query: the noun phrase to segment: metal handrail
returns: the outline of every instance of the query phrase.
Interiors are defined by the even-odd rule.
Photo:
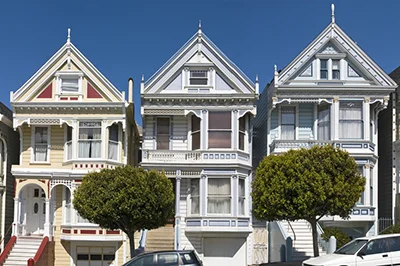
[[[9,231],[12,227],[13,223],[12,222],[6,232],[2,238],[0,242],[0,246],[2,244]]]
[[[294,237],[293,241],[297,240],[296,239],[296,234],[289,220],[287,220],[288,224],[290,227],[293,233],[293,239]]]

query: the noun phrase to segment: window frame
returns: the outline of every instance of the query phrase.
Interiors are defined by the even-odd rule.
[[[65,124],[64,131],[64,161],[69,161],[73,159],[74,157],[73,144],[73,140],[74,128],[70,126],[67,124]],[[71,158],[68,158],[68,143],[70,143],[71,154]],[[71,138],[69,141],[69,129],[71,129]]]
[[[210,84],[209,70],[199,69],[189,69],[188,82],[188,86],[209,86]],[[192,81],[201,81],[204,80],[206,81],[206,84],[192,84]],[[205,73],[204,77],[197,76],[197,77],[194,75],[192,75],[196,73]]]
[[[192,151],[196,150],[200,150],[201,148],[201,125],[202,119],[193,114],[191,117],[190,122],[191,130],[190,134],[191,138],[191,149]],[[193,144],[193,136],[196,134],[200,135],[199,136],[199,147],[196,149],[194,149]],[[198,120],[199,124],[199,129],[194,131],[193,128],[194,121],[192,120]]]
[[[340,80],[341,78],[341,61],[340,59],[332,58],[331,61],[332,62],[331,65],[332,65],[331,70],[331,74],[332,80]],[[334,69],[335,63],[336,61],[337,63],[337,69]],[[333,77],[335,76],[334,74],[335,72],[339,73],[337,74],[337,78]]]
[[[60,95],[81,95],[82,93],[83,73],[80,71],[60,71],[56,73],[57,80],[56,78],[57,89],[57,93]],[[62,88],[62,84],[63,80],[68,80],[66,79],[78,80],[78,90],[76,91],[63,91]]]
[[[155,119],[155,145],[156,145],[155,149],[160,151],[164,151],[171,150],[171,117],[167,116],[157,116]],[[158,142],[159,138],[158,128],[159,130],[159,124],[158,120],[160,119],[168,119],[168,147],[167,149],[159,148]],[[166,136],[167,134],[161,134],[159,135],[164,135]]]
[[[361,100],[340,100],[339,103],[339,113],[338,120],[339,136],[338,136],[340,140],[363,140],[365,135],[364,128],[364,110],[363,101]],[[354,123],[357,121],[360,122],[361,126],[360,131],[360,136],[358,137],[345,137],[341,136],[342,132],[341,128],[342,126],[342,122],[348,122],[351,121]],[[355,119],[347,118],[345,119],[341,118],[341,116],[342,104],[346,104],[344,103],[350,104],[355,103],[360,105],[359,110],[361,115],[361,119]],[[349,131],[352,132],[354,131]]]
[[[246,179],[244,178],[239,177],[238,180],[238,185],[237,202],[238,206],[237,207],[238,212],[238,216],[246,216],[247,209],[246,206]],[[244,193],[245,194],[241,195],[241,187],[240,183],[243,182],[243,189]],[[241,199],[243,202],[243,207],[241,207]],[[242,211],[244,213],[241,213],[241,209]]]
[[[320,59],[320,70],[319,68],[320,75],[320,79],[323,80],[328,80],[329,78],[329,69],[328,64],[329,60],[324,58],[322,59]],[[322,63],[323,61],[326,62],[326,67],[324,68],[322,67]],[[323,72],[326,73],[326,78],[322,78],[322,74]]]
[[[49,164],[50,162],[50,158],[51,134],[51,126],[43,126],[37,125],[35,126],[31,126],[31,159],[30,163],[33,164]],[[35,158],[35,150],[36,142],[35,140],[36,128],[47,128],[47,145],[46,160],[44,161],[36,161]]]
[[[278,119],[279,127],[279,132],[280,140],[297,140],[297,127],[298,121],[297,116],[298,106],[296,105],[281,105],[279,109],[279,115]],[[282,136],[282,126],[285,125],[292,125],[292,124],[283,124],[282,121],[282,109],[286,109],[284,108],[293,108],[294,110],[293,115],[294,113],[294,121],[293,128],[294,126],[293,133],[294,137],[292,139],[284,138]]]
[[[190,203],[188,204],[190,209],[189,213],[189,216],[197,216],[201,214],[201,193],[200,188],[201,190],[200,182],[201,178],[191,178],[189,182],[190,188],[190,192],[189,199]],[[197,198],[198,200],[198,212],[196,213],[193,212],[192,203],[192,198]],[[198,195],[193,196],[192,191],[192,181],[197,182],[198,191]]]
[[[233,126],[232,119],[233,117],[232,112],[231,110],[227,111],[223,111],[211,110],[212,111],[208,111],[208,121],[207,130],[207,149],[211,150],[213,149],[217,150],[226,149],[232,149],[233,145],[232,146],[233,130]],[[229,119],[230,127],[229,129],[221,128],[211,128],[210,130],[210,122],[211,120],[209,115],[213,113],[229,113]],[[230,142],[229,143],[229,147],[210,147],[210,132],[229,132],[230,137],[229,138]]]
[[[95,160],[102,159],[103,157],[103,148],[104,150],[103,143],[104,136],[103,127],[103,122],[100,120],[78,120],[77,122],[78,126],[77,147],[77,158],[81,160]],[[79,150],[80,145],[80,141],[87,141],[89,140],[93,140],[100,141],[100,156],[98,157],[80,157]],[[80,137],[81,123],[100,123],[100,126],[98,127],[82,127],[85,128],[100,128],[100,138],[98,139],[81,139]]]
[[[206,205],[205,212],[206,210],[206,215],[211,216],[232,216],[233,212],[233,199],[234,201],[233,194],[233,178],[231,177],[221,176],[215,177],[217,176],[210,176],[212,177],[207,177],[206,188],[206,194],[205,192],[206,200],[205,198]],[[212,180],[221,180],[224,179],[229,180],[229,197],[228,196],[228,194],[221,194],[220,192],[216,194],[212,194],[212,196],[210,196],[209,181]],[[229,212],[225,213],[221,212],[210,212],[209,209],[209,199],[211,198],[215,198],[220,199],[224,198],[229,198],[229,206]]]
[[[107,159],[110,160],[115,161],[119,161],[120,159],[120,152],[121,154],[120,147],[120,143],[121,139],[120,132],[120,128],[119,124],[115,123],[114,123],[107,128],[108,129],[107,150]],[[116,159],[110,158],[110,142],[116,144],[117,148],[117,150]],[[111,132],[112,128],[116,128],[117,132],[117,140],[111,140]]]
[[[333,106],[328,103],[322,103],[317,106],[317,140],[330,140],[331,138],[331,106]],[[329,126],[328,127],[328,137],[326,138],[321,138],[320,133],[320,128],[325,125]],[[327,111],[328,115],[328,120],[326,121],[320,121],[320,113],[324,112],[322,111]]]
[[[247,141],[246,143],[248,128],[248,116],[246,113],[245,115],[239,118],[238,121],[238,149],[245,152],[248,148]],[[241,128],[241,121],[243,121],[244,125],[243,131]],[[243,147],[241,147],[241,138],[243,138]]]

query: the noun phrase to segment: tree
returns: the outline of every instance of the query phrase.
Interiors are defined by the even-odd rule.
[[[134,243],[134,232],[144,229],[154,229],[163,226],[172,215],[174,210],[174,194],[172,184],[166,176],[155,171],[147,171],[141,168],[137,168],[130,166],[126,166],[113,169],[103,169],[98,172],[92,172],[84,176],[81,185],[75,190],[73,202],[74,207],[81,216],[96,224],[108,229],[119,229],[126,233],[130,241],[130,253],[133,258],[135,250]]]
[[[310,223],[312,228],[314,256],[319,256],[317,237],[317,223],[324,215],[338,215],[344,219],[348,218],[352,209],[364,190],[365,178],[359,173],[357,163],[346,151],[335,148],[331,145],[315,146],[309,149],[290,150],[285,153],[277,155],[272,155],[265,157],[256,170],[256,176],[252,184],[253,212],[257,219],[270,221],[279,220],[287,220],[292,221],[304,219]]]

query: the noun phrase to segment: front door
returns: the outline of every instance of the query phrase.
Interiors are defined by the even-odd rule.
[[[30,188],[28,192],[26,204],[27,204],[27,212],[28,216],[27,219],[26,232],[28,235],[37,234],[43,234],[44,229],[45,215],[45,194],[43,189],[35,187],[36,188]]]

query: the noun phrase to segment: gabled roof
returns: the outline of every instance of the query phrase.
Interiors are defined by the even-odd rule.
[[[377,85],[384,86],[396,86],[395,82],[349,37],[335,22],[334,11],[334,6],[332,3],[332,21],[296,58],[279,73],[278,78],[274,83],[279,86],[286,83],[301,68],[308,63],[309,59],[319,52],[320,49],[329,42],[333,42],[341,49],[347,53],[347,55],[359,65],[361,69],[370,74],[370,75]]]
[[[147,80],[144,84],[144,90],[140,93],[146,93],[163,77],[168,75],[168,78],[177,73],[170,73],[172,68],[178,64],[180,68],[184,63],[186,63],[185,59],[190,58],[195,54],[194,50],[199,51],[199,50],[207,56],[208,50],[201,48],[206,46],[212,53],[214,57],[223,64],[223,66],[227,68],[230,73],[224,73],[227,77],[233,75],[245,85],[248,90],[255,92],[255,85],[226,55],[203,33],[201,28],[201,24],[199,24],[199,29],[166,63]],[[199,48],[195,49],[193,48],[197,45]],[[221,71],[223,69],[218,69]]]
[[[33,84],[40,78],[48,72],[53,65],[57,63],[57,61],[61,60],[64,55],[69,53],[75,55],[86,68],[97,76],[98,79],[107,86],[107,87],[116,98],[120,98],[124,102],[123,95],[103,74],[70,42],[70,29],[68,29],[68,36],[67,41],[47,62],[27,81],[15,92],[13,93],[13,97],[12,102],[21,100],[21,98],[30,87]],[[62,62],[65,63],[68,59]]]

